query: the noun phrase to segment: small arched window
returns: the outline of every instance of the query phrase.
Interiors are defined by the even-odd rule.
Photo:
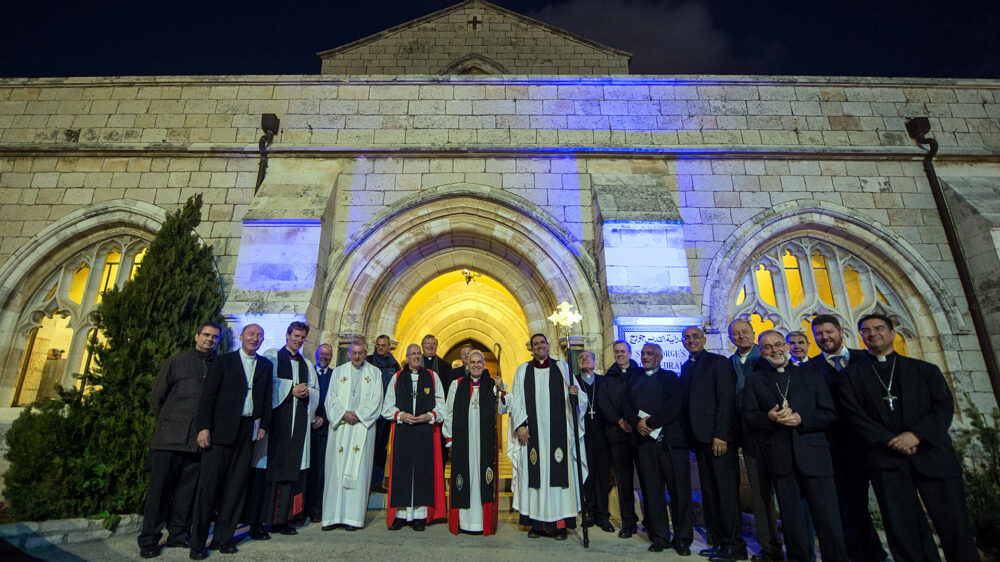
[[[800,330],[808,335],[810,346],[809,356],[814,356],[820,352],[812,336],[811,323],[813,317],[820,314],[832,314],[840,319],[848,346],[864,348],[856,327],[858,319],[869,313],[879,313],[890,317],[896,326],[895,351],[906,354],[907,341],[915,337],[913,321],[893,289],[877,270],[860,258],[833,244],[810,237],[803,237],[778,244],[759,254],[743,278],[742,284],[731,305],[731,317],[749,320],[757,333],[772,328],[785,333]]]

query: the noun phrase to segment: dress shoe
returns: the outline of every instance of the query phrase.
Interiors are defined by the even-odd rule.
[[[338,525],[332,524],[330,525],[326,525],[321,527],[322,532],[323,531],[330,531],[334,530],[337,526]]]
[[[234,554],[238,552],[237,546],[233,543],[228,543],[223,545],[219,548],[219,552],[223,554]]]
[[[168,540],[163,546],[167,548],[179,548],[181,547],[186,548],[190,548],[190,542],[186,539],[178,539],[174,540]]]
[[[296,529],[292,525],[287,524],[279,526],[277,529],[271,529],[279,534],[286,535],[297,535],[298,533]]]
[[[322,520],[322,515],[319,511],[310,515],[309,518],[313,524],[314,523],[321,522]]]
[[[389,530],[394,531],[402,529],[406,524],[406,522],[400,518],[397,517],[389,527]]]
[[[420,532],[424,531],[426,526],[426,522],[422,520],[416,520],[411,523],[412,530],[416,531],[420,531]]]
[[[605,532],[613,533],[616,529],[607,521],[599,521],[596,526]]]
[[[161,551],[159,547],[154,545],[150,547],[144,547],[140,549],[140,557],[146,559],[158,557],[160,555]]]
[[[262,524],[255,524],[251,526],[249,533],[249,537],[254,540],[268,540],[271,538],[268,532]]]
[[[557,531],[553,536],[554,539],[558,541],[564,541],[568,539],[567,531],[564,529]]]
[[[674,549],[677,554],[681,556],[691,556],[691,550],[689,546],[674,546]]]
[[[533,529],[529,530],[527,534],[528,538],[536,538],[540,537],[540,533],[534,529],[532,528]]]
[[[620,538],[627,539],[632,537],[636,532],[636,527],[624,527],[619,531],[618,536]]]
[[[362,528],[349,525],[345,525],[343,526],[345,530],[346,531],[351,532],[360,530]]]
[[[705,557],[710,557],[714,555],[719,553],[720,549],[716,546],[711,546],[711,547],[703,549],[699,551],[699,555]]]
[[[594,517],[588,517],[583,520],[582,525],[583,527],[587,528],[595,526],[596,522]]]
[[[383,485],[375,485],[370,488],[371,493],[372,492],[379,493],[386,493],[388,492],[387,488]]]
[[[715,555],[709,557],[709,561],[728,562],[739,560],[747,560],[747,555],[745,550],[741,549],[723,548],[718,551]]]
[[[751,562],[774,562],[785,559],[781,556],[775,557],[762,553],[758,554],[755,554],[750,557]],[[746,560],[746,558],[742,558],[742,560]]]
[[[662,545],[656,543],[652,543],[648,548],[648,552],[661,552],[666,548]]]
[[[207,549],[201,548],[203,549],[189,551],[189,558],[193,560],[203,560],[207,558],[208,554]]]

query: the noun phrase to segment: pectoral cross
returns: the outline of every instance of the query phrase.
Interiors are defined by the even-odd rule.
[[[593,406],[593,405],[592,401],[589,405],[588,414],[591,419],[594,419],[596,413]]]
[[[887,402],[890,409],[890,411],[894,411],[894,406],[893,402],[899,398],[895,396],[888,392],[887,392],[886,396],[882,398]]]
[[[342,384],[347,382],[347,377],[342,377],[340,381]]]

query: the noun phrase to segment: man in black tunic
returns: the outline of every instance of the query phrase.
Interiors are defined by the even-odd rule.
[[[208,322],[199,326],[195,340],[195,347],[172,356],[165,361],[154,383],[150,398],[155,424],[148,461],[150,472],[150,483],[145,505],[143,524],[138,540],[141,558],[151,558],[160,555],[158,543],[165,522],[169,534],[166,547],[188,547],[187,535],[190,529],[189,518],[198,478],[201,453],[197,443],[197,433],[195,421],[204,380],[215,356],[214,352],[222,329],[217,323]]]
[[[306,501],[306,512],[312,522],[322,522],[322,513],[326,447],[329,435],[329,424],[325,408],[325,401],[333,369],[329,366],[333,356],[333,348],[328,344],[321,344],[317,349],[315,355],[315,368],[319,392],[318,404],[312,424],[312,431],[310,437],[310,465],[307,482]]]
[[[631,346],[625,341],[620,340],[614,342],[612,347],[614,362],[607,370],[604,376],[604,384],[598,394],[598,415],[602,418],[610,452],[610,459],[614,474],[622,526],[618,534],[619,538],[630,538],[636,531],[638,520],[635,508],[634,479],[637,468],[637,435],[622,409],[622,399],[632,383],[644,373],[637,363],[631,359]]]
[[[609,501],[610,485],[609,446],[604,423],[596,402],[597,394],[603,391],[603,387],[606,383],[605,377],[595,372],[595,355],[589,351],[582,351],[577,358],[579,370],[580,388],[587,394],[589,406],[584,418],[585,431],[584,431],[588,470],[588,475],[584,482],[584,501],[587,517],[583,522],[583,526],[590,527],[595,525],[606,532],[615,532],[609,520]]]
[[[971,533],[961,468],[948,433],[954,414],[953,396],[939,368],[933,364],[897,354],[893,347],[895,336],[892,320],[880,313],[861,317],[858,327],[871,358],[870,362],[854,362],[847,367],[846,382],[841,384],[841,402],[845,415],[857,434],[857,450],[868,470],[881,510],[890,550],[895,560],[940,560],[936,551],[927,547],[927,526],[924,510],[930,516],[948,562],[980,560]]]
[[[387,490],[385,486],[385,466],[387,458],[389,436],[392,423],[380,416],[376,422],[376,438],[372,474],[371,491],[385,493]],[[382,373],[383,396],[392,378],[400,369],[399,363],[391,353],[391,340],[388,335],[382,334],[375,339],[375,352],[367,357],[367,362],[378,368]]]

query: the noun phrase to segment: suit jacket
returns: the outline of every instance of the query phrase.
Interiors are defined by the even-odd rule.
[[[835,457],[839,459],[843,457],[854,457],[856,436],[853,429],[847,421],[840,403],[840,387],[845,378],[847,371],[846,367],[840,374],[828,364],[824,355],[820,354],[806,361],[802,366],[820,374],[826,381],[838,410],[839,418],[831,427],[828,433]],[[847,366],[859,363],[869,362],[870,358],[867,352],[849,348],[849,360]]]
[[[634,442],[636,434],[635,429],[630,433],[625,433],[618,424],[618,419],[629,419],[622,409],[624,396],[628,391],[631,383],[646,375],[644,371],[631,359],[625,375],[616,364],[612,364],[607,370],[604,376],[604,384],[599,388],[595,408],[603,423],[603,427],[609,443],[617,443]]]
[[[833,465],[826,429],[837,419],[837,411],[827,385],[815,371],[788,364],[784,371],[790,375],[787,396],[790,408],[801,416],[801,424],[793,428],[771,421],[767,412],[776,405],[780,408],[783,400],[777,384],[776,369],[760,370],[753,376],[748,378],[743,397],[743,415],[747,424],[757,437],[764,460],[774,476],[786,476],[793,473],[794,466],[807,476],[819,477],[834,476]]]
[[[909,463],[923,475],[934,479],[961,476],[961,467],[957,459],[948,430],[954,415],[953,397],[940,369],[931,363],[892,353],[886,360],[896,361],[895,376],[900,382],[892,391],[898,398],[894,404],[901,418],[901,427],[890,429],[894,424],[889,410],[884,400],[885,392],[870,364],[852,362],[846,370],[846,379],[840,387],[841,403],[845,416],[859,437],[858,442],[866,466],[871,469],[888,470],[901,469]],[[914,455],[898,454],[887,446],[887,442],[903,431],[911,431],[921,440]]]
[[[155,422],[150,448],[156,450],[167,450],[191,452],[198,452],[196,421],[203,384],[211,363],[215,358],[214,353],[202,354],[192,348],[172,356],[164,362],[151,390],[150,400]]]
[[[695,356],[693,362],[686,363],[681,375],[681,384],[685,392],[684,401],[685,419],[683,420],[693,444],[711,444],[714,437],[727,442],[731,442],[734,432],[734,423],[738,421],[736,414],[736,397],[735,393],[736,377],[730,362],[726,357],[703,350]]]
[[[212,443],[228,446],[234,443],[240,422],[247,390],[247,383],[239,350],[219,355],[213,362],[205,381],[199,405],[198,430],[209,429]],[[252,387],[253,391],[253,419],[261,419],[260,427],[266,431],[270,431],[272,391],[272,363],[264,357],[257,355]]]
[[[639,414],[640,410],[650,416],[646,423],[650,429],[662,428],[659,438],[674,447],[687,448],[688,443],[679,417],[682,409],[682,392],[678,375],[672,371],[658,369],[654,374],[646,375],[644,371],[632,384],[627,392],[623,394],[623,410],[629,423],[636,429],[641,418]],[[639,436],[640,440],[650,438]]]

